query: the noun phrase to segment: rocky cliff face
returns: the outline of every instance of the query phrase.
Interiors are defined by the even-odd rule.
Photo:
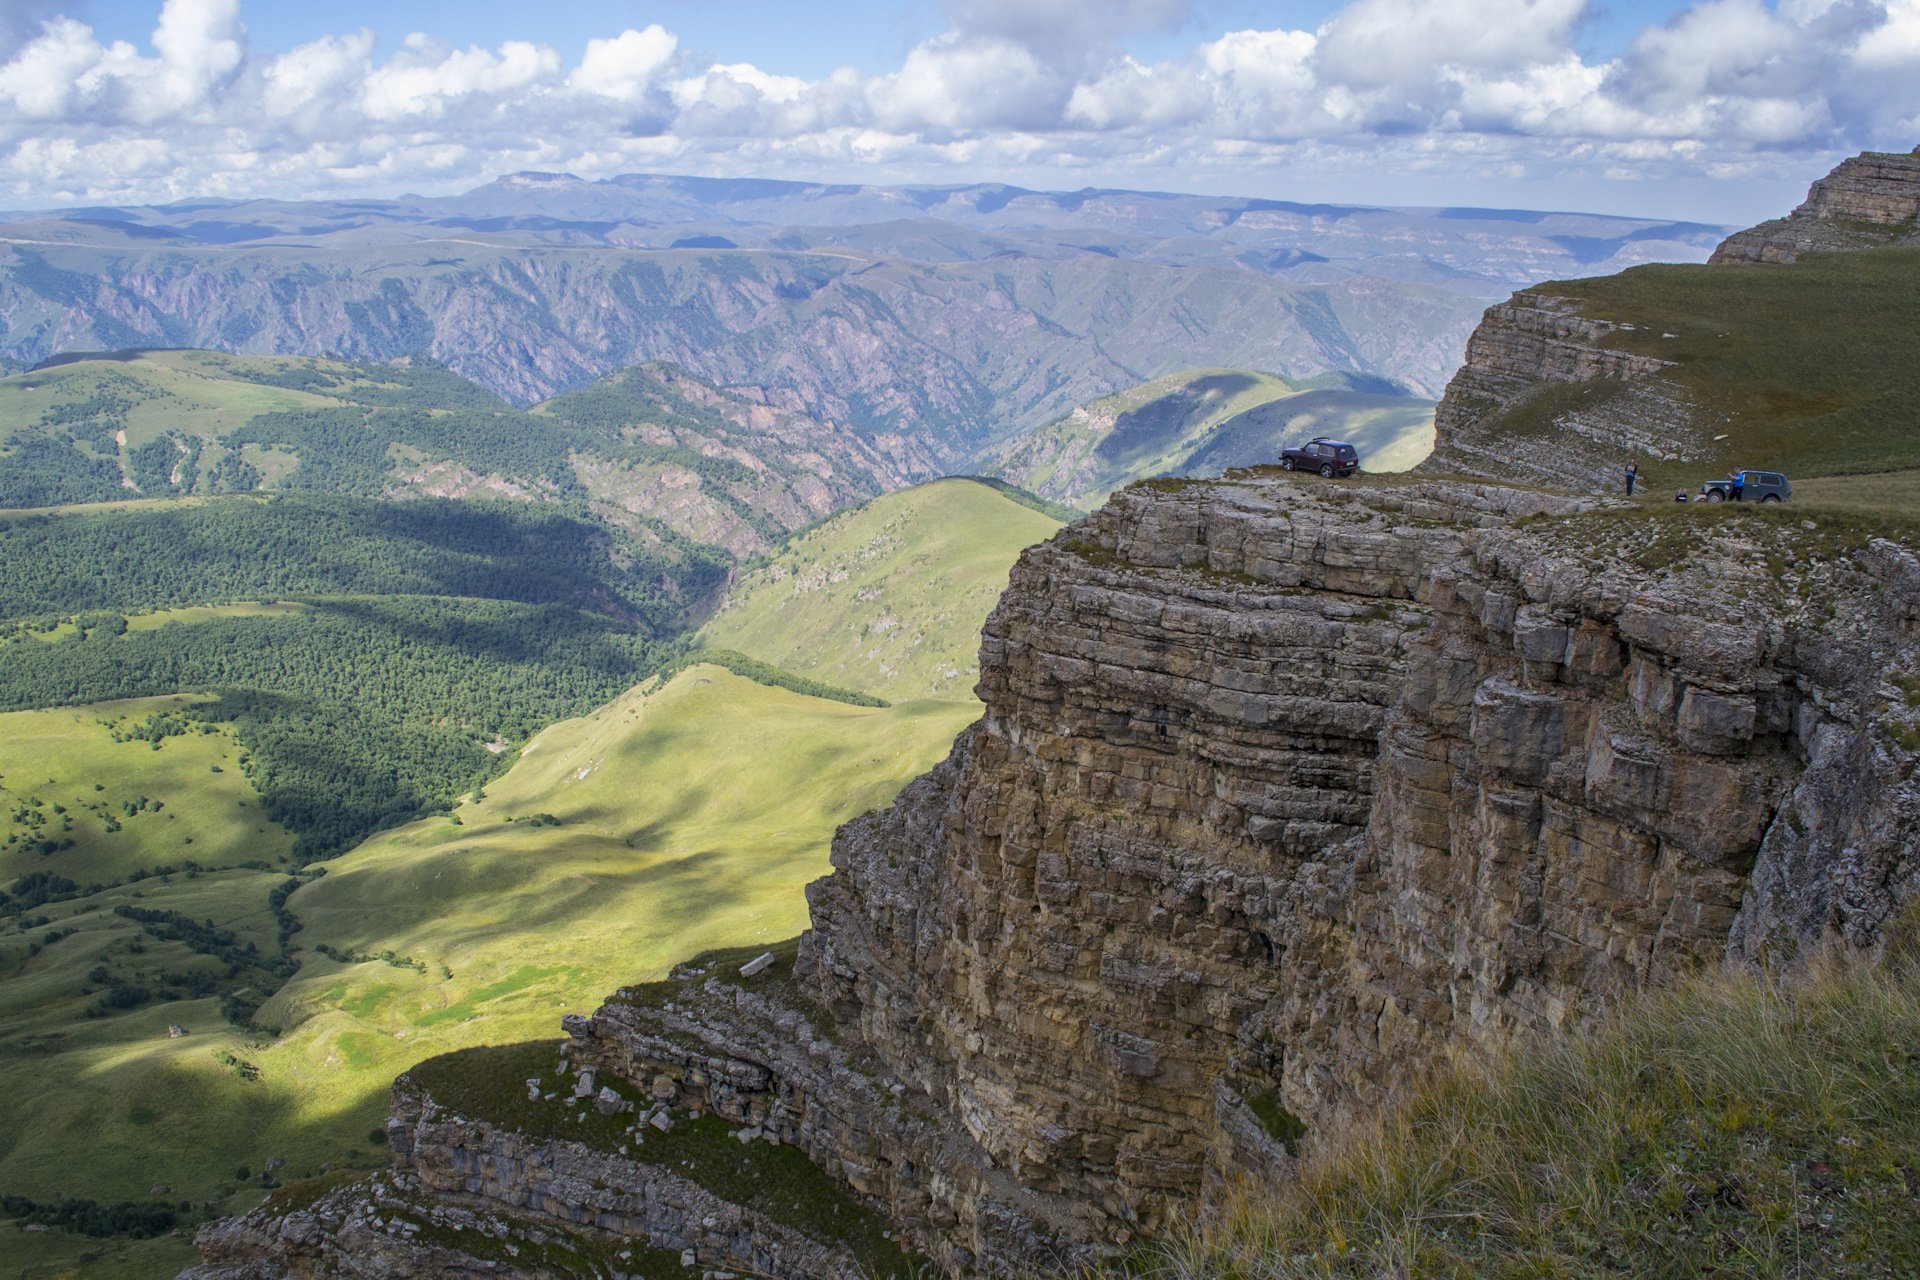
[[[941,766],[835,837],[832,875],[810,887],[813,929],[770,965],[713,962],[566,1020],[562,1091],[535,1080],[517,1118],[474,1086],[415,1072],[395,1092],[396,1173],[298,1215],[263,1211],[205,1233],[203,1277],[425,1273],[450,1262],[392,1248],[395,1202],[493,1224],[513,1238],[607,1253],[631,1238],[712,1269],[845,1276],[850,1256],[835,1237],[770,1221],[757,1193],[715,1190],[637,1152],[649,1133],[703,1125],[742,1152],[796,1154],[949,1274],[1046,1274],[1188,1219],[1242,1180],[1282,1176],[1299,1153],[1380,1109],[1445,1054],[1486,1052],[1529,1030],[1591,1026],[1621,998],[1718,965],[1788,964],[1822,946],[1868,949],[1920,884],[1920,564],[1912,546],[1812,520],[1733,519],[1453,478],[1344,482],[1238,472],[1216,482],[1144,482],[1023,556],[982,640],[982,717]],[[1621,349],[1618,325],[1535,290],[1490,311],[1440,412],[1443,466],[1564,482],[1633,450],[1684,457],[1697,428],[1664,359]],[[627,1120],[593,1153],[562,1109],[567,1091]],[[1547,395],[1540,433],[1483,427],[1485,412]],[[429,1243],[485,1262],[471,1236]],[[380,1218],[386,1244],[349,1229]]]
[[[836,842],[836,875],[816,886],[800,964],[808,991],[941,1115],[943,1147],[892,1162],[940,1172],[890,1186],[895,1211],[953,1266],[990,1260],[1017,1271],[1061,1239],[1119,1243],[1190,1208],[1197,1192],[1240,1171],[1284,1162],[1276,1113],[1302,1120],[1309,1140],[1373,1109],[1447,1047],[1493,1044],[1517,1029],[1590,1023],[1617,997],[1708,965],[1842,936],[1865,942],[1917,870],[1908,826],[1913,756],[1868,731],[1889,663],[1913,660],[1911,555],[1880,545],[1781,587],[1742,538],[1704,538],[1679,569],[1606,516],[1574,517],[1570,503],[1494,489],[1422,487],[1325,498],[1279,482],[1244,481],[1165,494],[1134,491],[1023,562],[985,637],[981,690],[989,711],[942,772]],[[1855,601],[1862,622],[1834,632],[1827,601]],[[1903,599],[1902,613],[1872,623],[1875,595]],[[1733,597],[1702,618],[1702,590]],[[997,1196],[995,1180],[1011,1180],[1026,1199]],[[1531,511],[1559,518],[1515,527]]]
[[[1274,475],[1132,489],[1023,559],[982,643],[983,720],[891,807],[843,828],[796,961],[748,979],[726,968],[618,995],[591,1018],[568,1018],[568,1063],[670,1118],[701,1114],[746,1140],[800,1150],[948,1270],[1027,1274],[1161,1230],[1237,1178],[1282,1171],[1295,1152],[1380,1106],[1442,1053],[1491,1047],[1519,1030],[1591,1024],[1619,997],[1719,963],[1774,961],[1829,942],[1872,947],[1882,920],[1920,884],[1920,710],[1920,559],[1903,546],[1775,522],[1629,519],[1587,501],[1493,486],[1430,482],[1338,486]],[[551,1142],[520,1151],[512,1178],[468,1153],[501,1145],[483,1108],[436,1094],[440,1128],[407,1121],[422,1105],[401,1089],[394,1128],[402,1176],[425,1179],[462,1212],[512,1211],[539,1232],[635,1233],[713,1266],[743,1266],[741,1250],[567,1190],[585,1184],[653,1203],[652,1175],[573,1177]],[[209,1259],[274,1257],[280,1220],[254,1219],[210,1237]],[[839,1261],[792,1246],[784,1275],[838,1275]]]
[[[1809,252],[1855,249],[1889,244],[1920,243],[1920,147],[1908,154],[1869,152],[1849,159],[1811,187],[1807,200],[1786,218],[1769,221],[1730,237],[1713,253],[1710,262],[1790,262]]]
[[[1436,450],[1424,469],[1517,479],[1564,488],[1613,488],[1624,458],[1678,459],[1692,456],[1701,434],[1683,389],[1653,376],[1673,366],[1666,359],[1614,349],[1606,344],[1621,326],[1583,315],[1574,300],[1536,291],[1524,291],[1487,311],[1468,344],[1465,362],[1449,383],[1435,416]],[[1553,429],[1517,433],[1506,415],[1528,400],[1539,402]]]

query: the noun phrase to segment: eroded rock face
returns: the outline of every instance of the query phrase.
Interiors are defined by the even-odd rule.
[[[1526,290],[1487,310],[1470,340],[1464,365],[1454,375],[1436,412],[1437,453],[1422,469],[1521,480],[1558,488],[1614,490],[1623,458],[1678,459],[1691,457],[1699,435],[1683,393],[1675,384],[1649,377],[1673,366],[1670,361],[1609,348],[1604,342],[1619,326],[1580,315],[1576,301]],[[1569,391],[1551,406],[1552,430],[1529,435],[1515,432],[1503,416],[1508,409],[1550,387]]]
[[[987,712],[942,765],[836,837],[833,874],[809,889],[814,925],[791,969],[686,975],[680,987],[626,992],[565,1027],[574,1068],[662,1107],[703,1112],[805,1154],[952,1273],[1036,1274],[1167,1228],[1237,1178],[1282,1176],[1296,1151],[1375,1111],[1444,1054],[1489,1050],[1519,1031],[1590,1025],[1621,997],[1721,963],[1784,963],[1818,945],[1876,946],[1880,924],[1920,886],[1919,708],[1920,562],[1908,548],[1780,521],[1628,518],[1595,500],[1460,482],[1331,483],[1279,474],[1136,487],[1023,557],[983,637],[980,690]],[[639,1230],[662,1192],[617,1162],[426,1120],[422,1102],[396,1107],[402,1174],[463,1205],[539,1212],[550,1230]],[[780,1275],[838,1276],[836,1257],[795,1248]],[[287,1254],[264,1219],[247,1229],[254,1249]],[[245,1257],[231,1230],[209,1244]]]
[[[1807,199],[1785,219],[1776,219],[1731,236],[1713,253],[1710,262],[1791,262],[1807,252],[1855,249],[1889,244],[1920,243],[1920,147],[1909,154],[1869,152],[1848,159],[1811,187]]]
[[[1777,530],[1685,526],[1683,551],[1573,500],[1483,486],[1421,484],[1365,491],[1271,478],[1131,492],[1023,559],[984,636],[980,690],[988,713],[943,766],[836,839],[833,876],[815,885],[799,969],[806,1014],[742,1008],[715,983],[674,1017],[614,1006],[569,1026],[576,1055],[700,1105],[777,1128],[881,1204],[943,1263],[1016,1273],[1165,1226],[1230,1175],[1286,1165],[1277,1108],[1305,1122],[1307,1142],[1377,1108],[1438,1055],[1539,1027],[1588,1025],[1621,996],[1733,958],[1786,955],[1837,937],[1864,946],[1915,879],[1913,755],[1873,725],[1889,673],[1914,668],[1920,561],[1888,543],[1778,566]],[[829,1032],[866,1063],[857,1086],[819,1066]]]

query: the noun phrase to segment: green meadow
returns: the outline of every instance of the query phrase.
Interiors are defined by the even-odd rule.
[[[1920,347],[1920,293],[1910,283],[1920,265],[1920,249],[1891,248],[1809,256],[1793,264],[1643,265],[1610,277],[1542,284],[1534,292],[1574,301],[1580,314],[1617,325],[1605,345],[1675,362],[1658,376],[1670,382],[1709,426],[1680,477],[1693,484],[1736,467],[1778,468],[1790,475],[1798,496],[1802,479],[1886,472],[1920,467]],[[1512,406],[1493,425],[1500,431],[1536,435],[1553,431],[1554,416],[1573,404],[1599,401],[1620,393],[1619,380],[1603,380],[1575,388],[1549,387]]]
[[[885,498],[823,524],[784,553],[785,593],[753,594],[703,641],[891,702],[875,708],[801,695],[703,662],[643,683],[586,715],[554,724],[515,746],[512,766],[447,811],[381,832],[334,859],[291,871],[294,835],[266,821],[228,725],[148,739],[131,731],[198,694],[0,715],[0,819],[22,810],[0,879],[0,1023],[0,1193],[181,1206],[177,1229],[253,1204],[281,1180],[385,1164],[381,1124],[392,1077],[424,1059],[465,1047],[557,1038],[559,1019],[702,950],[789,939],[807,925],[803,885],[827,872],[831,833],[937,762],[979,710],[970,693],[979,629],[1019,551],[1058,524],[981,484],[953,480]],[[35,1275],[165,1273],[192,1260],[184,1236],[93,1238],[62,1230],[28,1234],[0,1220],[0,1249]],[[194,629],[301,612],[300,606],[191,606],[128,617],[128,629]],[[850,663],[832,653],[862,616],[897,618],[915,639],[897,650],[871,643]],[[791,579],[819,580],[821,589],[794,594]]]
[[[885,496],[794,537],[783,552],[740,577],[724,605],[699,633],[711,647],[735,649],[795,673],[893,701],[930,697],[971,699],[981,624],[1006,586],[1007,572],[1020,549],[1049,537],[1059,522],[974,481],[950,479]]]
[[[150,716],[204,700],[187,694],[82,707],[0,714],[0,885],[35,872],[55,873],[80,885],[116,883],[143,868],[191,861],[208,868],[280,863],[291,848],[293,836],[261,813],[258,796],[235,761],[241,750],[223,725],[153,741],[127,735]]]

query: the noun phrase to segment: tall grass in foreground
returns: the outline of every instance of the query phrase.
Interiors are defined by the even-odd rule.
[[[1920,1275],[1920,960],[1909,954],[1880,964],[1829,962],[1799,977],[1716,976],[1624,1008],[1594,1037],[1558,1036],[1521,1042],[1489,1069],[1455,1065],[1369,1131],[1307,1163],[1297,1186],[1244,1189],[1219,1222],[1189,1232],[1122,1270],[1160,1280],[1196,1277],[1909,1277]]]

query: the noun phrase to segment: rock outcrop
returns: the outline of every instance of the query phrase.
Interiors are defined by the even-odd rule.
[[[804,1153],[950,1272],[1030,1273],[1164,1229],[1242,1175],[1283,1170],[1301,1147],[1374,1111],[1443,1054],[1493,1047],[1518,1031],[1590,1025],[1621,997],[1721,963],[1775,962],[1834,941],[1865,948],[1920,878],[1915,689],[1920,689],[1920,561],[1905,547],[1785,524],[1627,520],[1589,501],[1494,486],[1431,482],[1340,487],[1275,475],[1135,488],[1023,558],[982,644],[983,720],[895,804],[843,828],[796,961],[750,979],[719,969],[619,995],[591,1017],[567,1019],[569,1064],[652,1106]],[[558,1139],[517,1142],[463,1102],[402,1083],[393,1127],[399,1172],[463,1213],[511,1212],[532,1231],[691,1248],[703,1267],[750,1265],[752,1226],[694,1234],[639,1207],[678,1204],[647,1166],[575,1153]],[[260,1218],[209,1233],[209,1260],[253,1257],[287,1254],[285,1221]],[[830,1248],[787,1240],[782,1275],[846,1275]]]
[[[1032,1269],[1070,1242],[1111,1244],[1163,1229],[1210,1185],[1286,1159],[1286,1116],[1303,1122],[1308,1140],[1371,1112],[1441,1053],[1537,1027],[1589,1024],[1617,998],[1707,966],[1845,937],[1863,944],[1913,883],[1913,756],[1870,728],[1887,672],[1915,660],[1911,555],[1883,544],[1778,583],[1761,546],[1706,535],[1674,567],[1646,567],[1673,551],[1568,501],[1492,488],[1426,486],[1323,497],[1282,481],[1245,480],[1166,493],[1133,491],[1022,562],[982,647],[986,717],[943,768],[886,811],[843,830],[800,957],[802,987],[940,1122],[925,1145],[897,1138],[872,1189],[949,1268]],[[579,1053],[636,1041],[599,1020],[572,1027]],[[837,1150],[802,1124],[796,1139],[822,1159]],[[1851,601],[1837,629],[1825,609]]]
[[[1730,237],[1715,250],[1709,262],[1791,262],[1810,252],[1859,249],[1892,244],[1920,244],[1920,147],[1909,153],[1865,153],[1848,159],[1811,187],[1807,199],[1786,218],[1769,221]]]
[[[1737,297],[1713,298],[1672,275],[1658,288],[1624,289],[1615,281],[1595,281],[1596,287],[1542,285],[1486,310],[1436,412],[1436,450],[1419,469],[1430,474],[1465,475],[1592,492],[1618,492],[1625,462],[1635,459],[1643,470],[1697,478],[1735,466],[1771,465],[1736,452],[1746,423],[1727,404],[1730,388],[1694,377],[1680,359],[1661,354],[1682,346],[1695,364],[1713,362],[1714,343],[1743,320]],[[1867,153],[1847,160],[1813,186],[1807,201],[1789,216],[1733,235],[1714,252],[1706,273],[1727,265],[1792,263],[1806,253],[1920,245],[1920,149],[1912,154]],[[1721,308],[1714,330],[1684,336],[1658,327],[1675,314],[1697,322],[1702,295]],[[1795,407],[1792,388],[1759,398],[1758,415],[1767,419],[1816,412],[1809,404]],[[1840,400],[1872,401],[1888,389],[1865,372]],[[1798,318],[1790,312],[1775,319],[1790,326]],[[1778,423],[1760,422],[1762,434]]]
[[[1610,347],[1607,340],[1622,331],[1618,323],[1584,316],[1575,300],[1527,290],[1489,309],[1470,340],[1464,364],[1454,376],[1436,412],[1436,452],[1421,469],[1513,479],[1563,488],[1614,489],[1623,457],[1672,460],[1692,456],[1701,436],[1682,388],[1654,376],[1674,366],[1671,361]],[[1536,406],[1538,421],[1517,430],[1510,413],[1527,402]]]

